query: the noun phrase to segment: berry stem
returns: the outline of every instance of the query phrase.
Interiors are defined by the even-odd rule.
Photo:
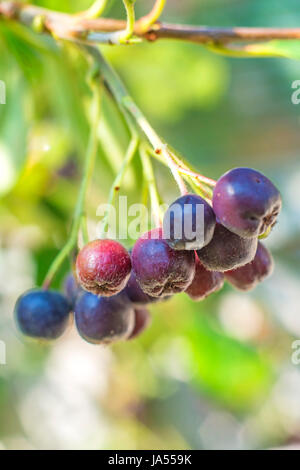
[[[183,180],[183,179],[179,173],[177,166],[172,157],[169,151],[167,146],[160,138],[149,123],[143,114],[133,101],[130,96],[123,97],[123,104],[125,107],[135,119],[140,128],[146,136],[151,144],[156,154],[161,154],[164,158],[177,184],[180,191],[181,195],[187,194],[187,189]]]
[[[154,5],[151,11],[145,16],[139,20],[139,23],[141,27],[141,31],[146,31],[153,25],[157,22],[161,15],[163,11],[166,4],[166,0],[156,0]]]
[[[90,8],[89,8],[85,11],[80,13],[78,16],[88,19],[95,19],[101,16],[103,13],[108,3],[108,0],[95,0],[91,6]]]
[[[125,174],[127,169],[131,162],[138,148],[139,140],[136,134],[133,134],[120,170],[116,176],[111,187],[108,199],[107,205],[108,207],[105,213],[102,221],[102,225],[100,238],[103,238],[108,224],[109,212],[110,206],[113,205],[117,195],[120,190],[121,185]]]
[[[82,225],[82,221],[85,216],[84,208],[88,186],[91,178],[98,147],[98,134],[97,136],[100,111],[100,86],[93,81],[91,84],[93,90],[92,111],[91,120],[92,124],[89,139],[83,176],[73,217],[73,222],[69,239],[52,263],[49,269],[43,284],[43,289],[48,289],[56,273],[59,269],[64,261],[69,255],[76,245],[78,237],[78,233]],[[87,231],[84,230],[83,234],[84,238],[88,236]]]
[[[160,201],[158,192],[156,184],[156,181],[151,160],[144,145],[140,145],[140,154],[143,167],[144,177],[148,185],[150,195],[151,207],[156,226],[158,227],[161,226],[163,216],[160,205]]]
[[[196,179],[196,180],[204,183],[209,186],[213,186],[213,188],[216,184],[216,181],[213,180],[195,172],[191,170],[178,166],[178,170],[180,173],[185,174],[191,177]]]
[[[199,181],[199,179],[192,178],[191,175],[188,175],[183,173],[183,177],[186,182],[192,187],[195,192],[205,198],[206,200],[211,201],[212,196],[212,192],[210,187],[208,187]],[[167,165],[165,160],[164,159],[161,155],[154,152],[152,148],[149,148],[149,151],[152,157],[156,159],[161,163],[165,165]],[[178,161],[182,161],[172,152],[173,159],[178,163],[178,167],[180,167]],[[182,162],[184,165],[185,168],[188,168],[186,164]],[[201,176],[203,175],[198,175]]]
[[[161,139],[149,123],[144,115],[129,95],[124,85],[116,73],[107,62],[96,47],[86,46],[87,51],[92,55],[99,66],[102,75],[108,87],[113,95],[125,117],[128,121],[128,112],[138,129],[145,135],[152,146],[155,153],[162,155],[166,162],[179,188],[181,194],[183,195],[187,193],[187,189],[183,179],[179,171],[180,167],[174,160],[165,143]]]
[[[81,221],[81,228],[82,236],[84,244],[87,244],[89,241],[89,237],[87,223],[87,219],[86,214],[82,214]]]
[[[123,4],[124,4],[126,10],[127,20],[126,28],[122,33],[121,31],[120,37],[119,39],[120,43],[127,43],[128,39],[129,41],[133,35],[134,31],[135,23],[135,14],[134,5],[136,0],[123,0]]]

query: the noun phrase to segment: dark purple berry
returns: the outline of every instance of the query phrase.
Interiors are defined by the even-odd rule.
[[[274,264],[271,254],[263,244],[259,242],[258,245],[255,257],[252,261],[244,266],[234,270],[228,271],[225,273],[225,277],[227,281],[228,281],[239,290],[247,291],[252,289],[260,282],[267,278],[272,273]]]
[[[196,270],[195,275],[193,281],[189,287],[185,291],[193,300],[198,301],[205,299],[209,295],[219,290],[223,287],[224,281],[224,274],[216,271],[210,271],[205,268],[202,264],[196,255]]]
[[[64,294],[72,308],[74,308],[77,298],[83,291],[83,290],[75,278],[73,274],[68,274],[64,282]]]
[[[214,232],[216,220],[214,212],[212,208],[204,199],[197,195],[193,194],[187,194],[174,201],[169,207],[164,217],[163,226],[163,234],[170,247],[177,250],[195,250],[200,249],[211,241]]]
[[[144,292],[153,297],[163,297],[184,291],[192,281],[195,273],[195,256],[193,251],[189,251],[173,250],[163,238],[161,228],[157,228],[146,233],[138,239],[133,248],[132,255],[132,264],[134,273],[137,281]]]
[[[125,288],[122,292],[125,293],[131,302],[136,305],[144,305],[155,302],[159,301],[159,298],[150,296],[143,291],[139,285],[136,279],[135,273],[132,271],[128,282]]]
[[[206,269],[213,271],[218,271],[222,272],[237,268],[246,264],[253,260],[257,247],[257,238],[243,238],[228,230],[224,226],[217,222],[213,238],[211,242],[208,245],[197,252],[199,259]]]
[[[125,248],[118,242],[111,240],[95,240],[84,246],[77,256],[76,265],[76,271],[78,280],[84,289],[97,295],[110,296],[117,294],[125,287],[130,275],[131,269],[131,262],[129,254]]]
[[[17,301],[14,312],[16,322],[18,327],[23,334],[29,337],[37,339],[52,340],[56,339],[63,334],[69,322],[71,306],[63,295],[56,291],[36,289],[24,293]]]
[[[94,344],[109,344],[129,337],[134,328],[134,311],[126,296],[121,293],[117,295],[109,297],[105,297],[97,296],[91,293],[86,292],[79,297],[76,303],[74,313],[77,329],[82,338],[88,342]]]
[[[254,169],[246,168],[237,168],[227,172],[218,180],[213,193],[213,208],[219,222],[229,230],[243,237],[256,237],[263,234],[272,228],[281,209],[281,197],[279,192],[272,182],[262,174]]]
[[[135,321],[135,323],[134,328],[131,334],[128,338],[128,340],[134,339],[144,332],[145,329],[149,326],[151,322],[151,318],[150,314],[148,310],[144,308],[134,309]]]

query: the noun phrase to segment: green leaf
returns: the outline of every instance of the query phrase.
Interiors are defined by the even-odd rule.
[[[195,386],[226,405],[236,410],[240,411],[256,405],[260,400],[264,398],[272,383],[273,376],[271,367],[267,360],[262,357],[255,349],[232,338],[216,330],[205,317],[198,318],[192,326],[188,334],[190,341],[192,360],[191,362],[195,365],[194,370],[194,384]]]

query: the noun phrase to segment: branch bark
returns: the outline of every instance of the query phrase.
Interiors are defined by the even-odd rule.
[[[75,39],[87,43],[114,43],[113,36],[107,34],[122,30],[126,27],[126,22],[120,20],[103,18],[95,19],[87,19],[80,15],[70,15],[63,13],[52,11],[32,5],[24,4],[12,1],[4,1],[0,3],[0,18],[16,20],[28,26],[32,26],[34,20],[37,16],[43,18],[44,30],[59,37],[70,40]],[[300,28],[263,28],[241,27],[225,28],[219,27],[197,26],[175,24],[157,23],[151,26],[145,31],[143,27],[144,22],[142,18],[136,22],[134,33],[139,37],[151,41],[163,39],[174,39],[202,44],[213,43],[226,44],[234,42],[248,42],[263,41],[275,39],[287,40],[296,39],[300,39]]]

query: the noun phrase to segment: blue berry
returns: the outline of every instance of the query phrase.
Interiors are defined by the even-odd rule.
[[[169,207],[165,214],[163,222],[163,235],[170,247],[177,250],[195,250],[200,249],[211,241],[214,232],[216,220],[214,212],[211,206],[202,198],[195,194],[187,194],[174,201]]]
[[[205,268],[212,271],[218,271],[222,272],[237,268],[246,264],[252,261],[255,255],[257,247],[257,238],[243,238],[225,228],[224,226],[217,222],[213,238],[211,242],[208,245],[197,252],[199,259]]]
[[[109,344],[123,339],[127,339],[133,331],[135,318],[133,309],[126,296],[122,293],[109,297],[103,297],[90,293],[86,292],[77,299],[74,312],[77,329],[82,338],[88,342],[94,344]]]
[[[155,302],[159,301],[159,298],[155,297],[152,297],[144,292],[139,285],[136,279],[136,277],[133,271],[132,271],[128,282],[125,288],[122,292],[126,294],[130,301],[135,305],[144,305]]]
[[[72,308],[73,309],[78,296],[83,292],[85,292],[83,290],[75,278],[73,274],[68,274],[64,282],[64,294]]]
[[[50,340],[56,339],[62,335],[68,324],[71,308],[67,300],[63,295],[56,291],[35,289],[37,290],[31,290],[23,294],[17,301],[14,312],[17,325],[22,333],[27,336],[32,338]]]
[[[213,208],[219,222],[229,230],[242,237],[256,237],[265,233],[273,227],[276,222],[277,217],[281,209],[281,197],[279,192],[272,182],[262,174],[254,169],[246,168],[236,168],[227,172],[218,180],[213,193]]]
[[[150,314],[148,310],[144,308],[139,308],[134,310],[135,319],[134,324],[134,328],[131,334],[128,338],[128,340],[134,339],[142,334],[146,328],[150,325],[151,321],[151,318]]]

